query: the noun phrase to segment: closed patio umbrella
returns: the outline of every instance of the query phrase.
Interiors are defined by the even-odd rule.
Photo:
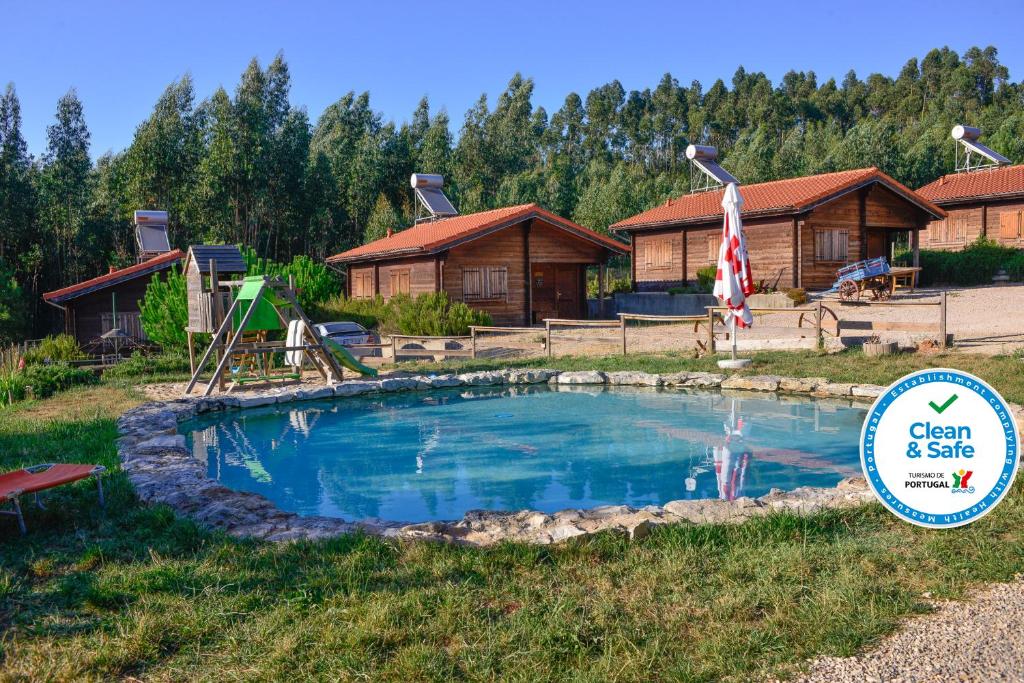
[[[722,201],[724,216],[722,236],[717,266],[716,280],[713,292],[728,308],[726,319],[731,326],[732,334],[732,362],[720,361],[719,365],[723,367],[734,367],[739,363],[745,365],[750,361],[736,361],[736,327],[746,328],[752,325],[753,319],[745,298],[754,293],[754,285],[742,227],[740,212],[743,200],[738,191],[736,183],[729,183],[726,187]]]

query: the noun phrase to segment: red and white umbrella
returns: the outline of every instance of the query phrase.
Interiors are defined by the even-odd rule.
[[[754,293],[754,285],[742,227],[740,211],[743,201],[735,183],[730,183],[725,190],[722,202],[724,217],[722,236],[717,266],[716,280],[713,292],[729,309],[729,316],[738,327],[750,327],[753,321],[749,308],[746,303],[746,298]]]
[[[751,269],[742,228],[740,209],[743,201],[734,182],[726,186],[722,202],[724,217],[722,237],[719,253],[715,286],[713,292],[729,309],[725,320],[732,325],[732,359],[736,359],[736,327],[751,327],[753,320],[752,315],[746,302],[746,298],[754,293],[754,286]]]

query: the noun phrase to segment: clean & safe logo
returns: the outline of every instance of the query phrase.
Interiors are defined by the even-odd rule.
[[[912,373],[894,383],[873,404],[861,431],[861,459],[865,477],[876,496],[891,512],[911,523],[933,528],[947,528],[966,524],[988,513],[1008,491],[1017,471],[1019,454],[1018,433],[1010,407],[992,387],[974,375],[951,369],[936,369]]]

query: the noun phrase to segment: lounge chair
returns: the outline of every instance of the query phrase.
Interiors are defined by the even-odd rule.
[[[20,496],[32,493],[38,507],[45,509],[38,497],[39,492],[52,488],[91,477],[95,477],[98,489],[100,507],[104,506],[104,497],[100,475],[107,470],[103,466],[87,464],[42,464],[0,475],[0,504],[10,501],[14,510],[0,510],[0,515],[8,515],[16,517],[21,534],[26,534],[27,530],[19,501]]]

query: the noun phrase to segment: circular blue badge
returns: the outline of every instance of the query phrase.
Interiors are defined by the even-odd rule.
[[[861,429],[861,463],[867,482],[878,499],[889,510],[906,521],[929,528],[949,528],[967,524],[990,512],[1010,488],[1017,471],[1019,459],[1018,433],[1011,406],[986,382],[968,373],[952,369],[928,369],[909,374],[892,384],[873,404]]]

